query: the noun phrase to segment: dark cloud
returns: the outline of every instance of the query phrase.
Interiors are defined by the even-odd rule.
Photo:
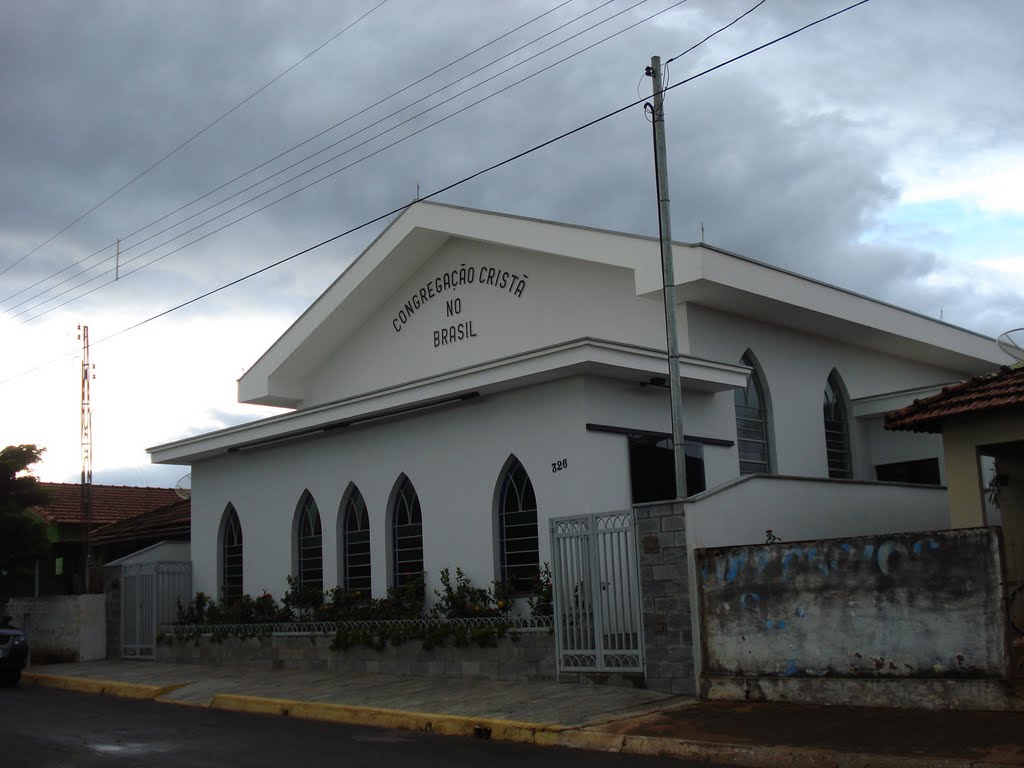
[[[863,235],[901,194],[892,167],[908,141],[930,153],[1011,142],[1024,106],[1012,97],[1024,67],[1024,56],[1012,32],[1023,12],[1009,4],[940,2],[924,7],[874,2],[767,51],[670,92],[668,99],[674,233],[679,240],[705,238],[716,245],[890,300],[929,306],[953,299],[923,280],[944,264],[929,244],[864,243]],[[0,35],[1,162],[9,182],[0,189],[0,269],[46,238],[371,6],[310,1],[286,8],[268,0],[239,6],[191,2],[159,6],[44,2],[9,5]],[[141,245],[132,231],[351,114],[352,122],[259,172],[258,179],[360,128],[368,131],[297,169],[306,168],[388,126],[382,118],[447,80],[437,79],[365,113],[371,103],[554,4],[392,1],[0,280],[0,299],[122,237],[127,272],[324,173],[340,167],[669,3],[653,1],[323,168],[164,247],[139,256],[201,218]],[[641,75],[650,53],[676,54],[750,5],[692,1],[298,194],[72,305],[95,313],[113,304],[145,316],[317,242],[412,199],[417,185],[428,192],[630,101],[651,87]],[[656,232],[649,125],[640,107],[443,196],[449,202],[648,234]],[[380,229],[381,224],[304,257],[190,311],[216,313],[282,306],[298,314]],[[839,6],[778,0],[671,66],[672,83]],[[992,312],[991,297],[966,289],[955,298],[965,323],[974,327]],[[502,44],[502,52],[598,3],[576,2]],[[622,1],[470,80],[462,88],[629,4]],[[237,184],[157,226],[162,228],[241,188]],[[448,80],[490,60],[489,50],[466,60]],[[55,293],[113,267],[109,260]],[[38,287],[1,306],[6,309],[39,291]],[[65,301],[84,287],[37,309]]]

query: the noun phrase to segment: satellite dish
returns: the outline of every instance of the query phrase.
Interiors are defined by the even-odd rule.
[[[996,342],[1000,350],[1019,361],[1024,362],[1024,328],[1018,328],[1007,331],[998,337]]]
[[[177,482],[174,489],[175,493],[182,499],[189,499],[191,496],[191,473],[187,473],[180,478]]]

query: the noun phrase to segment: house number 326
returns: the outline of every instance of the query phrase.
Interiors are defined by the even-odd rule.
[[[552,472],[554,473],[558,472],[567,468],[567,459],[563,458],[551,464]]]

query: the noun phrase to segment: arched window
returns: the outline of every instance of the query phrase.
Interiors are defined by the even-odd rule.
[[[399,483],[394,499],[392,514],[392,580],[394,586],[399,587],[420,576],[424,569],[421,506],[416,492],[409,478],[403,475]]]
[[[511,457],[500,481],[497,510],[498,518],[500,579],[508,585],[514,594],[530,593],[539,571],[538,509],[534,488],[526,470],[516,457]]]
[[[842,384],[837,371],[833,370],[828,377],[824,391],[823,412],[828,470],[830,478],[847,479],[852,478],[847,411],[844,400]]]
[[[242,597],[243,591],[243,547],[242,532],[239,519],[233,505],[228,504],[225,513],[221,537],[221,597],[225,602],[230,603]]]
[[[300,500],[296,532],[297,548],[298,581],[301,586],[323,591],[322,541],[322,530],[320,517],[316,503],[307,489]]]
[[[343,563],[341,583],[345,590],[365,592],[369,597],[371,586],[371,558],[369,520],[365,502],[359,490],[355,485],[351,485],[342,505],[341,523]]]
[[[739,468],[741,474],[766,473],[770,472],[769,448],[767,422],[767,403],[759,372],[751,353],[747,351],[740,360],[741,364],[752,369],[746,389],[734,391],[737,435],[737,444],[739,455]]]

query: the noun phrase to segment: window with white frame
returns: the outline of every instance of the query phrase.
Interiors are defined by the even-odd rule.
[[[396,491],[392,513],[392,582],[394,586],[400,587],[419,577],[424,570],[423,551],[422,518],[420,503],[415,489],[409,478],[403,475]]]
[[[752,369],[745,389],[734,390],[734,397],[740,474],[766,473],[770,472],[767,412],[765,393],[758,370],[752,355],[748,350],[741,359],[741,364]]]
[[[830,478],[843,479],[850,479],[852,475],[847,410],[844,400],[842,384],[837,371],[833,369],[828,378],[824,389],[823,412],[828,471]]]
[[[296,532],[298,580],[301,587],[323,591],[322,531],[320,515],[315,501],[307,489],[300,499]]]
[[[221,597],[225,602],[230,603],[241,598],[243,594],[243,543],[241,526],[237,513],[233,505],[228,504],[225,513],[222,531],[221,562]]]
[[[512,456],[502,477],[498,501],[498,511],[500,579],[507,584],[513,594],[523,594],[531,591],[539,573],[538,507],[533,485],[526,470],[517,458]]]
[[[343,568],[342,585],[345,590],[364,592],[368,597],[371,589],[371,558],[369,521],[368,514],[363,496],[355,485],[351,485],[342,505],[342,529],[343,543],[341,549],[343,556]]]

